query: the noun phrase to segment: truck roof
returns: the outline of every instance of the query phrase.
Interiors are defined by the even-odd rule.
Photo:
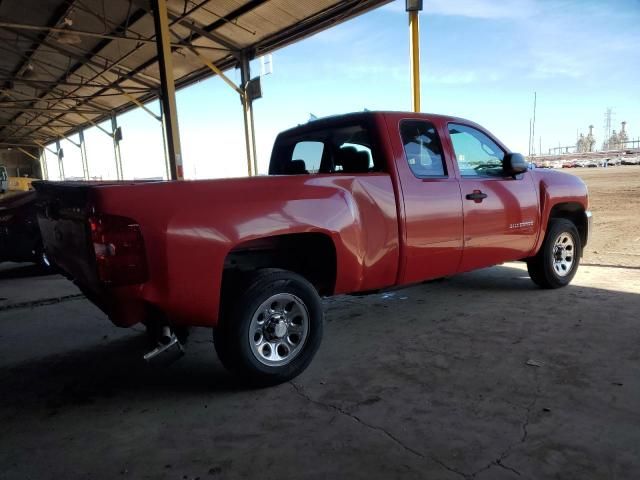
[[[462,118],[458,117],[439,114],[398,111],[361,111],[329,116],[311,120],[305,124],[301,124],[281,132],[280,135],[287,135],[291,133],[296,133],[303,132],[307,130],[314,130],[336,124],[371,120],[373,118],[380,115],[398,118],[420,118],[440,123],[445,122],[461,122],[467,124],[476,125],[475,122]]]
[[[408,119],[421,119],[429,121],[435,124],[460,123],[473,127],[490,135],[494,141],[500,145],[506,152],[512,151],[494,135],[491,134],[487,129],[473,121],[460,117],[439,114],[410,112],[402,111],[362,111],[344,114],[329,116],[313,120],[281,132],[278,137],[294,136],[308,132],[312,132],[321,129],[354,122],[366,122],[371,121],[378,116],[383,116],[389,119],[395,120]]]

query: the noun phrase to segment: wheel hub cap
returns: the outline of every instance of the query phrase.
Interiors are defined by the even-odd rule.
[[[298,297],[289,293],[281,293],[272,296],[265,300],[255,311],[250,325],[248,338],[252,353],[258,361],[269,366],[281,366],[290,363],[301,351],[308,336],[310,319],[308,311],[303,301]]]
[[[280,318],[280,316],[274,316],[269,322],[269,324],[266,329],[266,331],[271,339],[281,339],[286,335],[288,328],[286,321]]]
[[[573,236],[567,232],[563,232],[555,239],[553,250],[553,268],[556,274],[561,277],[564,277],[570,274],[573,268],[575,261],[575,242]]]

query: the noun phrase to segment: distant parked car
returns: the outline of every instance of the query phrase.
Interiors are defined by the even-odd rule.
[[[5,166],[1,165],[0,166],[0,193],[5,193],[8,189],[8,176],[7,171]]]
[[[45,267],[50,267],[49,262],[44,251],[36,214],[36,191],[31,191],[22,193],[16,193],[0,201],[0,262],[10,261],[19,262],[30,262],[37,263]]]
[[[638,165],[640,162],[638,158],[636,157],[634,158],[625,158],[621,160],[621,165]]]

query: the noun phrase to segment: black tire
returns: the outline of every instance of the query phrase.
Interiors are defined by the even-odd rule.
[[[543,243],[537,255],[527,260],[527,266],[529,275],[533,282],[542,288],[549,289],[554,289],[563,287],[569,284],[577,272],[582,254],[582,248],[580,235],[575,225],[570,221],[566,219],[562,219],[550,218],[548,229]],[[571,249],[572,261],[571,266],[562,275],[558,273],[554,267],[555,254],[555,245],[558,238],[564,234],[570,236],[573,243],[573,248]]]
[[[228,288],[224,293],[224,302],[218,327],[214,330],[214,344],[220,360],[226,368],[254,386],[268,386],[285,382],[299,375],[310,364],[321,343],[324,317],[321,300],[315,288],[306,279],[290,271],[274,269],[265,269],[256,272],[235,283],[232,289]],[[259,352],[253,353],[258,347],[252,346],[249,334],[252,321],[262,305],[276,295],[290,296],[301,302],[300,308],[304,308],[307,315],[305,322],[307,326],[306,337],[300,341],[300,347],[287,363],[275,366],[266,364],[258,358]]]

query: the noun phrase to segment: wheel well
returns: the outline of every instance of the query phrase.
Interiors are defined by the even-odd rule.
[[[225,258],[223,278],[223,289],[226,281],[237,276],[260,269],[269,268],[279,268],[295,272],[307,279],[318,291],[322,295],[332,295],[335,287],[337,263],[335,247],[331,238],[324,234],[318,233],[302,233],[273,236],[258,239],[243,243],[235,247]]]
[[[575,225],[580,235],[582,248],[586,245],[587,237],[587,220],[585,214],[585,210],[581,204],[577,203],[562,203],[560,204],[554,205],[550,213],[549,218],[561,218],[569,220]]]

